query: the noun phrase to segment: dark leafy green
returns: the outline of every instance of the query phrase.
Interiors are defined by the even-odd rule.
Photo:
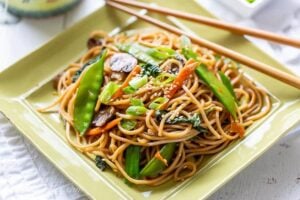
[[[72,79],[73,84],[75,81],[76,83],[76,81],[80,76],[82,72],[83,72],[85,68],[96,62],[101,58],[104,51],[104,49],[103,49],[100,54],[100,55],[92,59],[87,62],[78,70],[77,70]]]
[[[207,132],[207,130],[201,126],[201,120],[199,114],[195,113],[192,117],[188,118],[184,116],[179,116],[172,119],[168,119],[166,120],[166,124],[172,124],[183,123],[187,123],[192,124],[192,127],[197,130],[201,132]],[[155,112],[155,116],[157,121],[161,121],[163,115],[167,113],[167,111],[163,110],[158,110]]]
[[[107,164],[101,156],[97,155],[95,159],[95,163],[98,168],[103,171],[106,169],[108,165]]]
[[[145,75],[155,77],[157,77],[161,72],[160,68],[156,65],[150,64],[151,63],[147,63],[143,65],[142,68],[142,73],[143,77]]]

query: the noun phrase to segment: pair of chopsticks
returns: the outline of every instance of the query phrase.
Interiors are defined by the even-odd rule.
[[[235,33],[245,35],[249,35],[260,38],[296,47],[300,47],[300,41],[283,36],[268,32],[255,29],[242,27],[201,16],[187,13],[158,6],[154,7],[150,6],[146,4],[130,0],[107,0],[106,4],[112,7],[116,8],[150,23],[177,35],[186,35],[195,43],[202,46],[212,50],[227,57],[239,62],[253,69],[263,73],[272,77],[287,84],[300,89],[300,78],[279,70],[266,64],[260,62],[241,54],[209,41],[186,32],[175,27],[143,14],[139,14],[139,13],[123,5],[127,5],[135,7],[146,9],[150,11],[171,16],[177,17],[204,24],[218,28],[224,29]]]

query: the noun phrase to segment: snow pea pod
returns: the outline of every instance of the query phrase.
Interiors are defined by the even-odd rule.
[[[81,79],[75,100],[74,109],[74,125],[75,129],[79,132],[81,136],[85,134],[91,123],[94,114],[94,110],[100,90],[100,88],[103,82],[104,64],[104,60],[106,55],[106,51],[104,51],[101,56],[99,60],[87,67]]]
[[[228,89],[221,81],[217,79],[213,72],[209,71],[206,65],[202,64],[200,64],[196,69],[195,71],[198,76],[205,82],[215,95],[224,106],[234,118],[235,119],[237,119],[237,109],[236,104],[234,98],[231,93]]]

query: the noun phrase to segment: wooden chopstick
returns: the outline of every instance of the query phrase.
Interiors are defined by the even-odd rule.
[[[242,35],[247,35],[267,40],[296,47],[300,48],[300,40],[289,38],[285,36],[273,33],[266,31],[259,30],[257,29],[244,27],[221,21],[206,17],[194,14],[184,12],[163,7],[157,6],[154,7],[140,2],[129,0],[110,0],[118,3],[127,5],[139,8],[143,8],[153,12],[157,12],[158,13],[172,16],[181,18],[200,23],[217,28],[227,30],[234,33]]]
[[[279,70],[270,66],[260,62],[248,57],[219,45],[201,38],[185,32],[175,27],[148,16],[140,14],[134,10],[130,9],[127,7],[111,1],[106,1],[107,5],[116,8],[150,23],[177,35],[185,35],[189,37],[193,42],[212,50],[232,59],[241,63],[253,69],[263,73],[283,82],[296,88],[300,89],[300,78]]]

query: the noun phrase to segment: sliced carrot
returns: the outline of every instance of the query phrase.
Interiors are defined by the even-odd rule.
[[[118,125],[118,124],[121,120],[123,118],[117,118],[109,122],[103,127],[98,127],[91,129],[87,132],[87,135],[91,136],[92,135],[96,135],[101,134],[113,128]]]
[[[238,133],[241,138],[244,136],[245,132],[245,128],[239,123],[233,122],[235,123],[231,123],[230,128],[230,132]]]
[[[198,63],[195,62],[191,60],[189,60],[186,64],[179,72],[176,78],[170,87],[166,94],[166,97],[170,99],[175,95],[180,88],[182,88],[182,87],[184,83],[195,70],[196,67]]]
[[[115,99],[121,97],[123,94],[123,89],[128,86],[131,79],[135,76],[140,73],[141,69],[141,68],[138,64],[129,74],[121,86],[115,93],[112,97],[112,99]]]

